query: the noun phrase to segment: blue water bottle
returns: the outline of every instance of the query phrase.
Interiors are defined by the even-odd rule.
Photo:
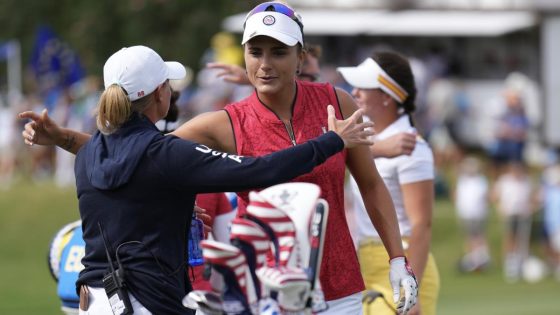
[[[188,256],[189,260],[188,262],[190,266],[198,266],[204,264],[202,249],[200,243],[204,238],[204,231],[203,222],[197,218],[195,213],[193,212],[188,242]]]

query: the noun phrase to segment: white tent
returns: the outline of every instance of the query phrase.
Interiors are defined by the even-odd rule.
[[[346,9],[301,9],[297,11],[302,15],[305,26],[304,30],[307,35],[338,35],[342,36],[363,35],[418,36],[498,36],[533,26],[538,22],[536,13],[528,11],[495,11],[417,10],[404,10],[400,11],[367,9],[358,10]],[[231,16],[225,19],[223,23],[224,29],[237,33],[241,32],[245,17],[244,13]]]

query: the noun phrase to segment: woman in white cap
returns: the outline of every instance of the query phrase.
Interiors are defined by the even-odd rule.
[[[224,110],[203,114],[191,120],[172,133],[176,136],[198,142],[225,152],[247,156],[260,156],[302,143],[327,131],[328,118],[325,109],[328,104],[334,104],[336,118],[350,117],[358,108],[349,94],[326,83],[311,83],[295,80],[302,65],[304,56],[303,25],[299,16],[291,7],[279,2],[266,2],[256,6],[246,17],[243,36],[244,54],[248,77],[255,89],[254,93],[242,101],[226,106]],[[309,174],[299,177],[294,180],[319,184],[323,196],[328,202],[330,208],[320,276],[320,280],[328,306],[327,314],[362,314],[361,296],[364,286],[344,212],[344,176],[347,165],[360,186],[370,218],[379,232],[391,259],[389,263],[394,292],[399,297],[401,286],[406,290],[401,304],[406,310],[416,303],[417,285],[413,274],[406,264],[394,208],[387,190],[372,161],[367,147],[361,146],[337,154],[326,163]],[[55,143],[75,152],[89,136],[65,129],[58,130],[53,138],[49,137],[49,143]],[[239,193],[238,215],[243,215],[248,201],[248,193]],[[29,141],[38,142],[35,137],[30,141],[32,125],[28,125],[24,135]],[[65,139],[72,139],[70,145],[65,145]]]
[[[182,299],[191,289],[186,270],[186,238],[190,224],[196,194],[201,192],[232,191],[268,186],[286,181],[309,171],[346,147],[368,143],[367,135],[371,133],[363,130],[368,124],[358,123],[361,112],[344,121],[336,120],[332,106],[328,110],[330,132],[295,147],[258,158],[245,157],[214,151],[208,147],[174,137],[162,135],[154,124],[166,115],[170,104],[171,90],[168,79],[181,79],[185,74],[185,68],[177,62],[164,62],[156,52],[146,46],[134,46],[119,50],[106,61],[104,68],[105,90],[99,100],[97,111],[97,131],[77,152],[75,168],[78,199],[85,246],[84,267],[76,284],[80,291],[80,314],[129,314],[130,310],[137,314],[188,314],[192,312],[181,305]],[[48,139],[61,131],[47,116],[27,112],[20,116],[34,119],[30,126],[38,133],[29,136],[26,142],[48,143]],[[71,136],[65,146],[70,147],[73,141]]]
[[[417,135],[415,147],[411,154],[405,154],[391,158],[375,157],[375,164],[389,191],[394,202],[405,249],[411,265],[417,276],[420,287],[418,303],[408,314],[435,315],[439,285],[439,276],[433,257],[429,252],[431,236],[431,227],[434,193],[433,189],[434,165],[432,152],[427,143]],[[391,52],[378,52],[356,67],[342,67],[338,69],[346,81],[354,87],[353,94],[359,106],[374,123],[375,141],[382,141],[397,134],[405,132],[415,132],[412,117],[415,107],[416,89],[412,72],[408,61],[399,54]],[[365,299],[364,308],[366,314],[387,315],[396,313],[391,300],[392,290],[387,277],[390,271],[385,262],[388,258],[377,230],[366,220],[367,214],[360,196],[360,190],[355,180],[350,181],[354,199],[354,206],[347,211],[348,220],[356,227],[352,231],[354,240],[358,247],[358,254],[367,289],[372,291],[368,292],[368,296],[373,297],[379,292],[383,295],[375,300]]]

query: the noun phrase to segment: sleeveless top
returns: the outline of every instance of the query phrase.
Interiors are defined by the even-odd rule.
[[[285,124],[276,114],[259,100],[256,92],[241,101],[227,105],[225,109],[229,116],[232,124],[237,154],[245,156],[261,156],[294,145],[303,143],[328,131],[327,112],[327,104],[333,104],[338,119],[343,118],[334,87],[327,83],[313,83],[297,81],[296,97],[292,109],[292,118],[289,124]],[[325,163],[315,168],[310,173],[297,177],[293,182],[307,182],[319,185],[321,189],[321,197],[329,202],[329,213],[320,274],[320,279],[326,300],[334,300],[365,290],[359,265],[344,213],[344,185],[346,149],[328,159]],[[245,214],[248,201],[248,192],[240,192],[237,216]]]

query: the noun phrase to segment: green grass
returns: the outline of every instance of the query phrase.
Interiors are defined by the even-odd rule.
[[[60,304],[56,295],[56,286],[48,271],[47,260],[47,253],[49,244],[56,231],[65,224],[79,218],[77,207],[77,200],[75,190],[71,189],[62,190],[57,188],[49,182],[38,184],[26,182],[20,182],[8,191],[0,191],[0,314],[60,314]]]
[[[0,191],[0,314],[40,314],[44,315],[61,314],[57,297],[55,283],[51,278],[46,263],[46,256],[49,243],[55,232],[65,224],[78,218],[76,195],[74,189],[58,189],[48,182],[39,185],[21,181],[9,191]],[[504,283],[499,262],[500,234],[499,224],[494,216],[491,220],[488,229],[493,255],[493,267],[485,274],[461,275],[455,270],[456,263],[462,252],[461,234],[456,222],[452,205],[447,201],[437,201],[434,217],[433,251],[439,264],[442,282],[438,311],[439,315],[540,315],[560,313],[560,283],[550,279],[534,284],[521,283],[509,284]]]
[[[531,284],[523,282],[508,284],[503,281],[500,259],[500,237],[501,227],[495,215],[491,215],[488,226],[488,235],[492,253],[492,266],[487,272],[476,274],[460,274],[456,268],[457,262],[463,251],[461,232],[455,218],[455,214],[451,203],[445,200],[441,200],[436,203],[434,215],[434,225],[432,249],[437,261],[441,278],[441,287],[438,308],[438,314],[463,315],[531,315],[560,314],[560,284],[550,277],[540,282]],[[533,244],[532,252],[537,253],[541,251],[538,244]]]

